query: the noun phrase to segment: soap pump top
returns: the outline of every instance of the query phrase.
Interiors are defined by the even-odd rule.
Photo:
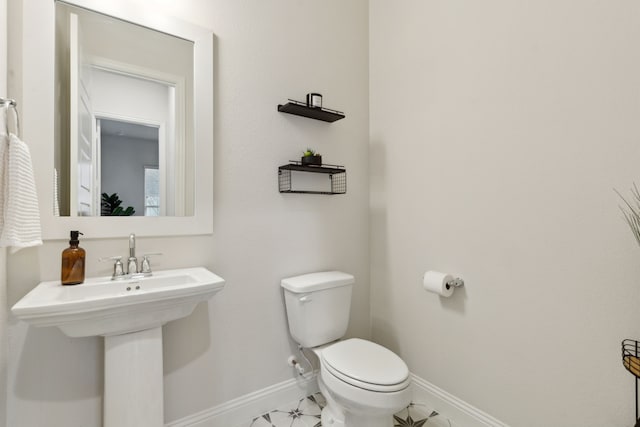
[[[74,231],[70,231],[70,239],[69,244],[72,246],[78,246],[79,242],[79,235],[83,235],[84,234],[76,230],[72,230]]]
[[[85,276],[85,250],[79,247],[79,240],[78,236],[84,234],[76,230],[70,232],[69,248],[65,249],[62,253],[61,280],[62,285],[74,285],[83,283]]]

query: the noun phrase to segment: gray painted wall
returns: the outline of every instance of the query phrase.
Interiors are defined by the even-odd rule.
[[[110,135],[103,135],[101,143],[101,193],[117,193],[121,200],[123,209],[129,206],[134,206],[136,216],[144,216],[144,166],[158,166],[158,142],[142,139],[121,137]]]

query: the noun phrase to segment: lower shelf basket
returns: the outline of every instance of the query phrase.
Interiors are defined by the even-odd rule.
[[[347,189],[346,172],[345,166],[333,165],[308,166],[292,160],[289,164],[278,167],[278,173],[279,193],[321,194],[330,195],[341,194],[345,194]],[[330,183],[330,191],[304,190],[294,189],[292,172],[300,172],[325,174],[329,177]]]

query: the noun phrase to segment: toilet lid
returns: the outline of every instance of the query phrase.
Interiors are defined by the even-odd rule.
[[[407,387],[409,374],[408,368],[404,361],[394,353],[386,348],[372,342],[355,338],[333,344],[322,351],[322,360],[329,371],[336,376],[344,381],[363,388],[378,391],[396,391]]]

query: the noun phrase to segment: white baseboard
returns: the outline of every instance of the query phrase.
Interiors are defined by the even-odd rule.
[[[414,402],[424,403],[438,411],[442,415],[452,420],[456,426],[473,427],[509,427],[508,425],[498,420],[475,407],[456,397],[425,380],[411,373],[413,385]]]
[[[303,398],[319,391],[315,375],[308,379],[291,379],[240,397],[175,421],[168,423],[164,427],[234,427],[245,423],[249,424],[252,418],[259,416],[281,406]]]
[[[308,379],[291,379],[240,397],[222,404],[172,422],[165,425],[165,427],[237,427],[244,423],[248,424],[253,418],[289,403],[296,401],[319,391],[315,375]],[[414,374],[411,374],[413,385],[413,401],[417,403],[423,403],[436,410],[444,417],[451,419],[455,426],[474,427],[509,427],[509,426]]]

